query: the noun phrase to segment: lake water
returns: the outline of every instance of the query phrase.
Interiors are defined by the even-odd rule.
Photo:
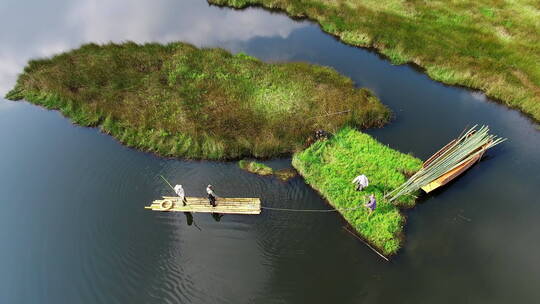
[[[292,20],[283,15],[256,9],[240,11],[209,6],[204,0],[116,1],[1,1],[0,5],[0,93],[5,95],[28,60],[75,48],[86,42],[154,41],[163,42],[182,40],[201,46],[220,46],[235,52],[243,51],[266,61],[305,61],[330,66],[375,92],[395,112],[395,121],[386,127],[367,131],[390,146],[424,159],[471,124],[489,124],[493,132],[510,140],[488,152],[485,159],[447,187],[421,199],[421,203],[407,213],[405,247],[388,263],[342,229],[344,222],[337,214],[311,214],[265,211],[259,216],[226,215],[218,219],[206,214],[187,215],[151,212],[143,209],[151,200],[171,192],[158,176],[162,174],[185,188],[188,195],[203,195],[206,184],[212,183],[221,196],[260,196],[265,206],[292,208],[327,209],[325,202],[298,177],[284,184],[273,178],[255,176],[239,169],[234,162],[186,161],[160,158],[125,147],[95,129],[74,126],[59,114],[22,102],[0,101],[0,293],[0,303],[535,303],[540,296],[540,200],[540,133],[526,117],[486,99],[483,94],[436,83],[409,66],[394,66],[373,52],[343,45],[311,23]],[[289,167],[289,158],[266,162],[276,168]]]

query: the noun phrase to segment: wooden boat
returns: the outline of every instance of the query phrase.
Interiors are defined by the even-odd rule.
[[[478,150],[471,152],[468,156],[463,159],[462,163],[450,170],[445,173],[436,179],[426,185],[422,186],[421,189],[428,193],[446,184],[451,181],[472,166],[475,162],[479,161],[489,146],[491,142],[483,146]],[[427,167],[433,160],[441,155],[453,147],[457,140],[454,140],[448,144],[424,162],[423,168]]]
[[[390,203],[405,195],[410,195],[419,189],[423,189],[427,193],[447,184],[472,166],[473,164],[481,159],[486,150],[505,141],[506,139],[489,134],[489,129],[486,125],[479,128],[475,125],[450,142],[426,160],[421,168],[405,182],[383,196]]]
[[[154,200],[150,206],[145,206],[145,209],[149,209],[154,211],[171,212],[196,212],[209,213],[232,214],[260,214],[261,210],[261,203],[259,198],[216,198],[216,207],[211,206],[207,198],[197,197],[186,197],[186,205],[183,204],[178,197],[171,197],[165,196],[160,200]]]
[[[454,146],[457,142],[457,139],[454,139],[434,154],[424,162],[422,167],[425,168],[429,166],[434,160],[449,150],[454,147]]]

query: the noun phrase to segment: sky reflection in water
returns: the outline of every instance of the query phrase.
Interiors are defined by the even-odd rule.
[[[287,16],[270,14],[259,9],[249,9],[242,11],[212,7],[203,0],[161,0],[157,1],[133,0],[108,1],[104,0],[92,1],[36,1],[30,5],[27,1],[8,0],[0,3],[0,24],[5,29],[0,37],[0,93],[4,94],[13,86],[17,75],[31,58],[46,57],[75,48],[84,43],[93,42],[97,43],[118,42],[129,40],[139,43],[183,41],[192,43],[198,46],[232,45],[236,42],[246,41],[255,37],[279,37],[286,38],[293,30],[306,26],[308,23],[292,22]]]

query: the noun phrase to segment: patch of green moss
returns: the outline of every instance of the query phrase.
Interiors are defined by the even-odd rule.
[[[380,143],[368,135],[349,128],[343,128],[330,139],[323,141],[318,141],[305,150],[294,155],[292,164],[305,179],[307,183],[322,194],[332,206],[338,209],[348,209],[362,206],[367,200],[368,194],[374,194],[377,200],[377,208],[370,216],[366,208],[361,208],[341,212],[343,216],[356,231],[365,239],[387,255],[395,254],[401,246],[403,228],[405,220],[399,210],[400,206],[409,208],[415,206],[415,197],[411,195],[399,198],[396,205],[386,202],[383,198],[384,194],[392,190],[406,181],[407,176],[417,171],[421,167],[422,161],[412,156],[398,152]],[[357,191],[351,181],[360,174],[366,175],[369,180],[369,186],[361,191]]]
[[[240,168],[249,172],[256,174],[265,176],[270,175],[272,175],[274,171],[271,167],[267,166],[264,164],[253,161],[244,160],[240,160],[238,163]]]
[[[260,175],[264,176],[268,176],[272,175],[276,177],[282,181],[287,181],[292,178],[296,176],[297,174],[295,170],[290,168],[275,170],[268,166],[264,164],[253,161],[245,160],[240,160],[238,163],[240,168],[249,172]]]
[[[15,88],[5,96],[12,100],[24,99],[51,109],[59,110],[76,123],[87,126],[97,126],[129,146],[167,156],[176,156],[189,158],[222,159],[239,158],[243,156],[268,157],[293,152],[301,148],[309,136],[317,129],[335,131],[345,125],[364,127],[380,126],[389,119],[390,113],[369,90],[356,88],[350,79],[340,75],[331,68],[302,63],[266,63],[243,53],[234,55],[220,48],[200,49],[186,43],[152,44],[139,45],[131,42],[119,44],[87,44],[78,49],[49,58],[30,61],[18,79]],[[326,113],[349,111],[339,115],[325,116]]]

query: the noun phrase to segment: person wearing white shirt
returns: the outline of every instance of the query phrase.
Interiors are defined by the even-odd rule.
[[[364,175],[363,174],[354,178],[352,182],[354,184],[356,184],[356,190],[359,191],[360,191],[368,186],[369,184],[368,178]]]
[[[176,185],[174,188],[175,193],[178,195],[180,201],[182,202],[184,206],[186,205],[185,192],[182,186],[183,185]]]

